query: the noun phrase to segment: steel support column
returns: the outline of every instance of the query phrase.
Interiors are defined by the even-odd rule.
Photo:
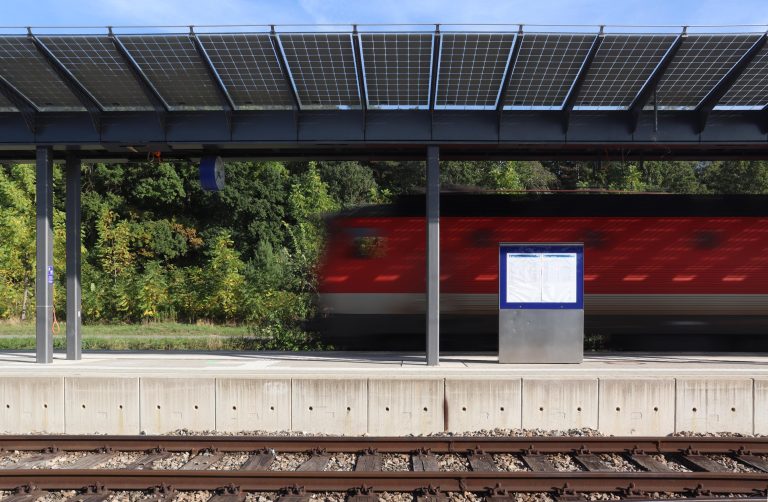
[[[36,363],[52,363],[53,357],[53,335],[52,331],[53,313],[53,197],[53,151],[51,147],[39,146],[36,150],[36,286],[35,290],[36,308]]]
[[[79,157],[69,156],[66,162],[66,266],[67,301],[66,346],[67,359],[76,360],[81,359],[81,212],[81,161]]]
[[[440,202],[439,146],[427,146],[427,153],[426,194],[427,234],[426,259],[427,265],[426,277],[427,287],[427,301],[426,306],[427,334],[426,347],[427,365],[434,366],[439,365],[439,335],[440,251],[439,226]]]

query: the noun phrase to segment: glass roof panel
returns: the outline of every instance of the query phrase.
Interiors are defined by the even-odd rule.
[[[84,111],[83,106],[37,49],[29,38],[16,36],[5,36],[0,38],[0,76],[27,98],[41,111]]]
[[[505,99],[504,109],[561,109],[579,71],[582,66],[591,47],[595,40],[596,34],[538,33],[540,34],[524,34],[520,49],[510,76],[510,80]]]
[[[657,96],[659,109],[694,109],[722,78],[757,40],[758,35],[687,35],[658,84]]]
[[[717,108],[762,109],[768,106],[768,44],[766,44],[758,53],[737,79],[734,84],[722,98]]]
[[[292,109],[294,105],[290,90],[283,74],[268,34],[220,34],[215,35],[198,35],[211,61],[233,100],[239,109]]]
[[[153,106],[109,37],[84,36],[59,36],[57,37],[41,37],[41,41],[54,55],[92,95],[105,110],[114,111],[141,110],[152,110]]]
[[[217,89],[208,69],[203,61],[189,36],[181,35],[126,35],[118,37],[131,56],[167,103],[171,110],[219,110],[223,108]]]
[[[616,108],[627,109],[676,39],[677,35],[606,35],[599,48],[586,74],[575,103],[574,109]]]
[[[360,35],[362,49],[361,50],[369,108],[391,109],[428,108],[429,104],[433,48],[433,35],[420,33],[369,33]]]
[[[503,80],[515,40],[515,34],[457,33],[446,33],[441,36],[441,46],[435,108],[452,109],[495,109],[497,104]]]
[[[280,34],[279,39],[302,109],[338,109],[361,108],[361,103],[351,34],[301,33],[303,34]]]

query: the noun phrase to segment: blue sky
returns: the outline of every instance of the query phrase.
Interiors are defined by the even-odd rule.
[[[85,25],[239,24],[342,23],[511,23],[548,24],[674,24],[768,24],[768,0],[652,0],[638,1],[616,0],[93,0],[0,0],[2,7],[0,22],[3,26]]]

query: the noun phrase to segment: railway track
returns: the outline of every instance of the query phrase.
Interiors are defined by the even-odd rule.
[[[143,492],[143,500],[172,500],[185,491],[205,491],[212,502],[245,501],[254,492],[269,492],[267,500],[298,502],[308,500],[313,493],[339,492],[351,502],[377,501],[382,492],[407,492],[424,502],[446,499],[447,495],[470,492],[491,502],[518,500],[518,494],[537,494],[545,500],[575,501],[594,493],[636,501],[670,497],[694,497],[699,501],[731,495],[763,501],[768,497],[768,438],[725,438],[673,437],[645,438],[597,437],[455,437],[381,438],[185,436],[0,436],[0,501],[29,502],[67,490],[76,490],[75,495],[61,495],[62,499],[90,502],[128,499],[124,492]]]

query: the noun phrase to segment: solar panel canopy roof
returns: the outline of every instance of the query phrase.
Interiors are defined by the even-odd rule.
[[[764,46],[765,33],[714,34],[673,32],[648,33],[497,31],[351,31],[347,32],[271,32],[180,34],[0,35],[0,111],[15,111],[20,100],[39,112],[85,111],[82,94],[102,111],[138,111],[163,107],[165,111],[200,110],[344,110],[348,109],[541,110],[628,110],[650,84],[655,98],[644,103],[646,108],[690,110],[698,108],[728,78],[727,88],[714,105],[717,110],[760,110],[768,107],[768,47]]]

